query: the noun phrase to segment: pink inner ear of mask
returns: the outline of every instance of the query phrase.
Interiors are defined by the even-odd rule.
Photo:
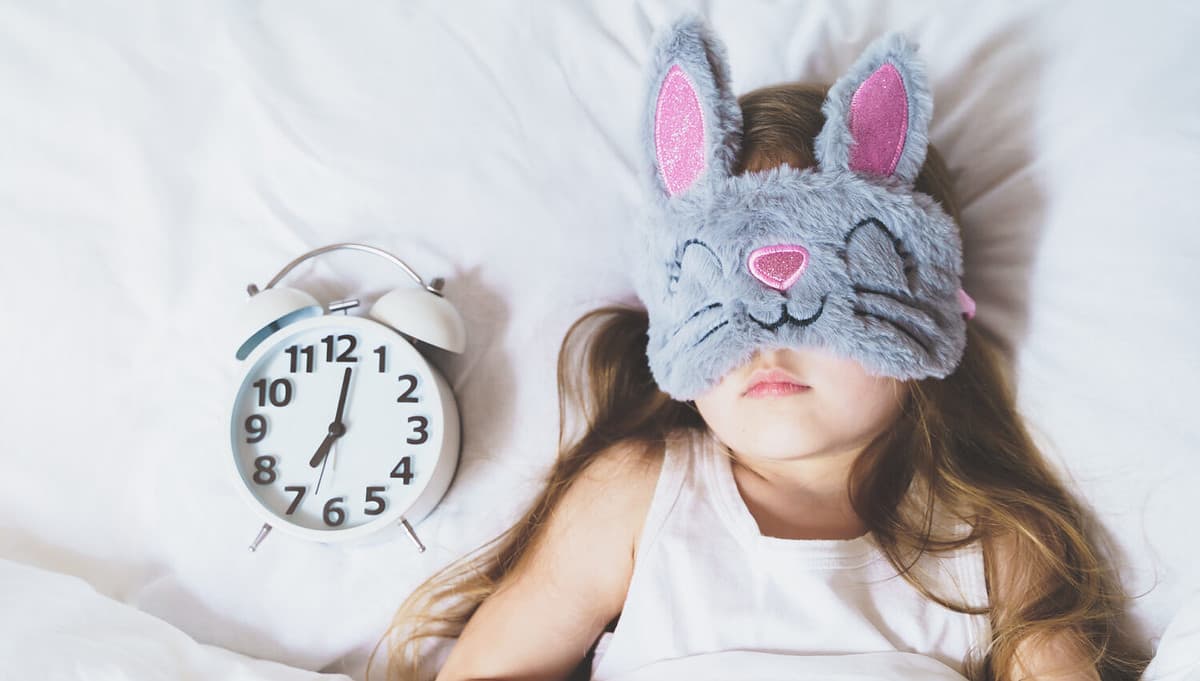
[[[656,105],[654,142],[658,164],[668,192],[672,197],[687,190],[704,170],[705,161],[703,113],[695,90],[687,76],[678,65],[673,65],[668,71],[661,86]]]
[[[860,85],[851,100],[849,126],[854,142],[850,155],[850,166],[851,170],[889,177],[895,170],[902,153],[907,131],[908,101],[902,78],[896,68],[891,63],[885,63]]]

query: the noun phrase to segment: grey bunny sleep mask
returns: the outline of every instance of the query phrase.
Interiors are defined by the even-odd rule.
[[[859,362],[869,373],[903,379],[946,376],[954,370],[964,351],[967,319],[975,306],[961,288],[961,246],[957,226],[932,197],[912,189],[925,158],[932,102],[915,48],[897,33],[877,39],[829,91],[822,108],[826,121],[814,143],[818,167],[800,170],[786,166],[734,176],[742,138],[742,112],[731,90],[725,48],[700,19],[686,16],[659,34],[651,61],[643,125],[643,184],[648,192],[646,211],[632,249],[635,289],[649,316],[647,357],[654,378],[664,392],[681,401],[701,395],[761,349],[776,347],[820,347]]]

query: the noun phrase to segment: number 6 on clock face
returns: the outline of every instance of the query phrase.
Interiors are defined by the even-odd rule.
[[[232,459],[244,493],[269,525],[302,537],[326,542],[361,537],[405,519],[414,524],[427,514],[446,490],[456,468],[460,434],[457,408],[452,392],[438,371],[398,332],[373,320],[349,315],[326,315],[297,322],[274,334],[255,350],[235,399],[231,423]]]

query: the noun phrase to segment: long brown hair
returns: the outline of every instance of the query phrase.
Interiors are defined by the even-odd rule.
[[[1059,634],[1096,665],[1103,679],[1135,679],[1149,659],[1121,626],[1127,598],[1097,538],[1085,535],[1089,516],[1039,453],[1017,410],[998,345],[971,322],[962,364],[948,378],[907,382],[903,408],[894,427],[870,445],[856,461],[848,481],[852,505],[897,571],[927,596],[958,612],[988,613],[993,626],[990,648],[965,662],[969,678],[1007,680],[1021,641]],[[432,639],[457,637],[480,604],[490,595],[534,543],[565,492],[597,454],[619,440],[635,445],[646,456],[663,456],[663,443],[673,430],[708,428],[692,403],[675,401],[658,389],[646,364],[646,311],[620,304],[589,311],[569,328],[558,357],[559,453],[545,486],[523,518],[500,536],[430,577],[404,601],[383,641],[389,645],[388,678],[392,681],[422,680],[421,648]],[[825,121],[820,109],[828,86],[788,84],[759,89],[739,97],[744,119],[744,137],[738,172],[758,171],[785,163],[797,168],[816,165],[811,143]],[[1010,562],[1022,566],[1017,587],[1021,596],[978,609],[947,601],[924,586],[910,569],[923,552],[937,553],[982,540],[986,557],[1002,538],[1011,551]],[[931,144],[915,188],[935,198],[960,225],[961,221],[946,166]],[[968,536],[940,536],[935,529],[933,508],[943,509],[972,527]],[[986,561],[989,587],[1000,579],[995,559]],[[584,659],[572,678],[587,679],[588,660]]]

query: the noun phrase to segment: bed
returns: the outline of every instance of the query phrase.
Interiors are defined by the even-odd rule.
[[[1152,678],[1200,674],[1192,650],[1200,650],[1200,543],[1197,531],[1200,439],[1197,299],[1200,258],[1200,81],[1186,71],[1200,30],[1200,13],[1189,3],[711,2],[596,2],[548,3],[7,3],[0,8],[0,221],[5,239],[0,281],[7,292],[0,490],[0,677],[76,679],[107,668],[134,678],[364,678],[366,660],[398,604],[429,574],[508,527],[531,499],[556,452],[555,357],[564,331],[584,310],[633,296],[620,248],[638,201],[635,167],[642,70],[653,30],[687,7],[702,10],[728,44],[737,91],[786,80],[832,80],[881,32],[900,29],[921,46],[934,92],[931,138],[949,164],[964,212],[965,287],[978,303],[977,321],[1010,348],[1023,411],[1052,461],[1079,490],[1119,548],[1139,637],[1152,647],[1172,640]],[[238,499],[227,471],[229,407],[239,376],[232,322],[251,282],[261,283],[309,248],[348,240],[394,251],[425,278],[442,277],[469,330],[466,352],[436,357],[463,410],[461,464],[448,494],[417,528],[426,552],[403,540],[363,545],[316,545],[277,534],[249,553],[259,523]],[[398,285],[396,272],[348,252],[297,269],[292,282],[325,300],[374,295]]]

